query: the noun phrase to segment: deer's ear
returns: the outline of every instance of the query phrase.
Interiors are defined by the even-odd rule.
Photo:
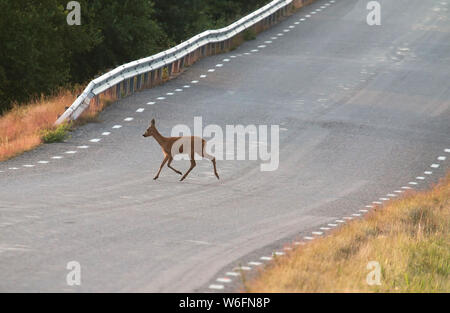
[[[155,123],[155,119],[152,119],[151,121],[151,125],[153,125],[154,127]]]

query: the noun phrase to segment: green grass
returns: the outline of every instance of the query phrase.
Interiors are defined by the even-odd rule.
[[[42,131],[41,138],[44,143],[50,143],[61,142],[65,140],[65,139],[69,137],[69,133],[72,129],[72,124],[70,123],[64,123],[52,129],[46,129]]]

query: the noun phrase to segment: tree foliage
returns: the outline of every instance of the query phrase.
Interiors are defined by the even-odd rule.
[[[69,1],[55,0],[0,0],[0,112],[9,108],[13,102],[23,103],[37,96],[50,94],[60,87],[84,83],[109,69],[130,61],[150,55],[174,45],[204,30],[221,27],[265,4],[268,0],[81,0],[81,25],[69,26],[66,21],[67,13],[66,6]]]

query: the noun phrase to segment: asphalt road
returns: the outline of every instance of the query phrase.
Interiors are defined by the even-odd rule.
[[[339,0],[334,3],[318,1],[231,52],[201,60],[177,78],[159,87],[137,93],[110,106],[100,115],[101,123],[88,124],[76,130],[66,142],[43,146],[0,165],[0,291],[146,291],[157,292],[207,291],[211,283],[232,291],[239,278],[226,275],[234,266],[259,259],[283,248],[283,244],[318,235],[310,233],[346,217],[353,217],[374,201],[386,202],[403,186],[420,189],[438,181],[450,167],[450,2],[414,0],[381,1],[381,26],[367,26],[367,1]],[[259,161],[218,161],[219,181],[213,175],[210,161],[201,161],[184,182],[179,182],[179,176],[166,167],[157,181],[152,180],[163,157],[155,140],[141,137],[151,118],[156,118],[157,127],[166,136],[177,123],[193,126],[194,116],[201,116],[204,124],[280,125],[280,161],[278,171],[261,172]],[[81,286],[67,286],[68,261],[78,261],[81,266]],[[173,166],[185,172],[189,161],[175,161]],[[215,281],[219,277],[229,277],[233,283]]]

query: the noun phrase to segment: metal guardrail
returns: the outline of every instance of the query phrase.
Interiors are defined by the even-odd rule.
[[[73,103],[56,121],[56,125],[68,120],[76,120],[89,106],[92,99],[98,100],[98,96],[102,93],[107,93],[118,99],[139,89],[150,87],[162,79],[164,75],[170,75],[177,72],[184,66],[191,64],[200,57],[214,54],[231,48],[233,38],[250,28],[258,26],[262,28],[269,27],[282,17],[288,14],[288,7],[295,0],[275,0],[228,26],[217,30],[208,30],[170,49],[148,57],[122,65],[91,81],[80,96]]]

